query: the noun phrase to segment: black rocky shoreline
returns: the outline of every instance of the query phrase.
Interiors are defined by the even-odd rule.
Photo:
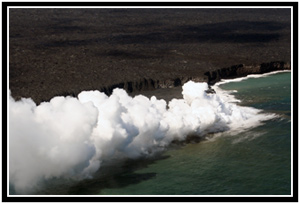
[[[136,81],[124,82],[107,86],[100,89],[100,91],[108,95],[112,93],[114,88],[120,88],[124,89],[129,93],[139,92],[143,91],[154,90],[164,88],[171,88],[181,86],[185,83],[190,80],[197,82],[205,82],[209,85],[213,85],[223,79],[232,79],[237,78],[244,77],[250,74],[262,74],[276,71],[287,70],[291,70],[291,66],[290,62],[274,61],[275,62],[264,63],[257,65],[243,65],[245,64],[234,65],[230,67],[223,68],[212,71],[208,71],[203,74],[205,75],[200,76],[178,77],[173,79],[161,80],[146,79],[146,78]],[[68,94],[74,96],[77,94]]]

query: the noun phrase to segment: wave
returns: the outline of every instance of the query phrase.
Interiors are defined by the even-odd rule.
[[[245,77],[236,78],[232,79],[221,79],[221,81],[216,83],[214,86],[218,86],[222,84],[234,82],[238,82],[251,78],[259,78],[264,77],[275,74],[279,73],[290,72],[292,71],[290,70],[282,70],[278,71],[275,71],[262,74],[252,74],[248,75]]]

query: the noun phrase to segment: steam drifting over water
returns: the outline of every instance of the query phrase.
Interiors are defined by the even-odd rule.
[[[163,100],[157,100],[154,96],[150,98],[140,95],[131,98],[123,89],[115,89],[110,97],[98,91],[82,91],[77,98],[69,97],[55,97],[49,102],[44,102],[37,106],[31,99],[24,99],[16,102],[10,95],[9,108],[9,180],[17,192],[23,193],[34,187],[42,180],[62,177],[80,179],[90,177],[100,168],[103,161],[114,159],[146,157],[163,150],[174,140],[184,141],[188,135],[196,135],[201,137],[208,133],[212,133],[224,131],[242,131],[252,127],[260,125],[262,121],[274,118],[274,114],[261,113],[260,110],[248,107],[242,107],[230,102],[232,98],[224,91],[217,91],[217,94],[207,94],[208,85],[204,83],[197,83],[190,81],[182,86],[183,99],[173,99],[168,104]]]

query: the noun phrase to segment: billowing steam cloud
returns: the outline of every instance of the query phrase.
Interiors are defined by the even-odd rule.
[[[132,98],[122,89],[115,89],[110,97],[98,91],[86,91],[79,93],[78,98],[68,97],[55,97],[49,102],[45,102],[37,106],[31,99],[23,99],[17,102],[10,96],[9,109],[9,176],[10,182],[18,193],[35,186],[41,180],[58,177],[64,177],[85,178],[90,176],[99,169],[102,161],[117,158],[137,158],[143,156],[148,156],[163,149],[174,140],[185,140],[188,135],[195,135],[202,136],[209,133],[231,130],[243,130],[250,127],[259,125],[261,121],[270,119],[275,116],[260,113],[257,109],[246,107],[241,107],[233,103],[224,101],[226,94],[207,94],[208,85],[204,83],[195,83],[191,81],[183,86],[183,99],[174,99],[167,104],[164,100],[157,100],[154,96],[150,99],[141,95]]]

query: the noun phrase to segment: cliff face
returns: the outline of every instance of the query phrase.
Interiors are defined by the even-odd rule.
[[[263,63],[259,65],[252,65],[248,66],[243,64],[235,65],[230,67],[218,69],[213,71],[206,72],[205,74],[208,78],[208,84],[213,84],[221,80],[222,79],[228,79],[233,78],[242,77],[246,76],[250,74],[261,74],[274,71],[285,70],[289,70],[291,69],[290,62],[274,61],[275,62]]]
[[[163,80],[165,79],[157,80],[149,78],[144,78],[137,81],[132,81],[115,84],[108,86],[103,87],[99,90],[109,95],[110,95],[115,88],[120,88],[124,89],[129,93],[142,91],[146,91],[164,88],[170,88],[180,86],[190,80],[203,82],[207,81],[207,77],[205,76],[202,76],[198,77],[178,77],[173,79],[169,79]]]
[[[291,68],[290,62],[274,61],[275,62],[264,63],[257,65],[246,65],[242,64],[230,66],[231,67],[222,68],[211,71],[204,72],[197,75],[190,76],[186,73],[183,73],[183,76],[157,79],[148,78],[144,78],[136,80],[128,81],[123,82],[104,86],[99,86],[91,90],[98,90],[108,95],[112,94],[113,90],[116,88],[121,88],[125,90],[129,93],[135,93],[154,90],[160,89],[169,88],[180,86],[190,80],[197,82],[207,82],[210,86],[222,79],[229,79],[241,77],[244,77],[250,74],[261,74],[274,71],[285,70],[290,70]],[[61,92],[59,94],[51,96],[51,97],[42,99],[33,97],[34,101],[38,104],[44,101],[49,101],[52,97],[56,96],[71,96],[75,97],[83,90],[79,89],[72,89],[72,90]]]
[[[115,88],[123,88],[129,93],[141,91],[153,90],[163,88],[170,88],[180,86],[187,82],[187,81],[192,80],[198,82],[207,82],[210,86],[222,79],[229,79],[233,78],[244,77],[250,74],[261,74],[274,71],[285,70],[291,70],[290,62],[274,61],[275,62],[264,63],[257,65],[243,65],[245,64],[234,65],[230,67],[222,68],[212,71],[205,72],[204,75],[196,76],[189,76],[174,78],[175,79],[159,80],[149,79],[145,78],[138,81],[133,81],[120,83],[109,86],[103,87],[99,91],[105,92],[109,96]]]

